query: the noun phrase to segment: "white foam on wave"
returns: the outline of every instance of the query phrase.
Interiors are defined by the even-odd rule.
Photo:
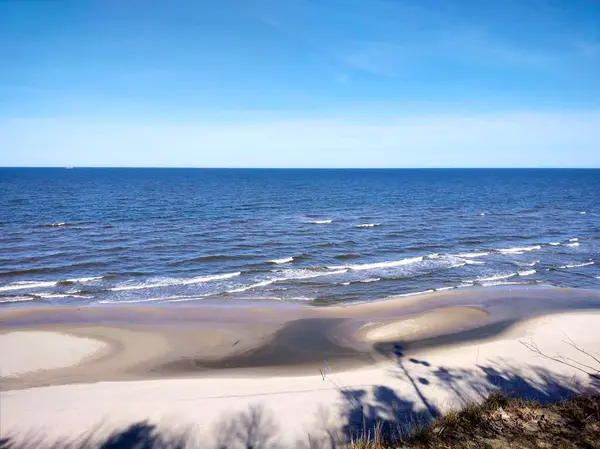
[[[316,220],[310,222],[313,224],[330,224],[334,221],[331,219],[327,219],[329,220]]]
[[[103,304],[108,304],[131,303],[140,303],[161,301],[165,301],[176,302],[178,299],[181,300],[180,298],[186,298],[185,300],[199,299],[199,297],[186,297],[179,295],[174,296],[163,297],[145,298],[140,298],[128,300],[118,299],[106,299],[98,301],[98,303]]]
[[[377,282],[381,280],[381,278],[370,278],[363,280],[362,280],[358,282],[364,283],[368,283]]]
[[[571,242],[576,242],[580,239],[576,238],[569,238],[568,241]]]
[[[563,266],[557,267],[561,269],[576,268],[593,265],[596,263],[593,261],[589,261],[587,262],[576,264],[568,264]]]
[[[316,272],[308,270],[285,270],[281,272],[281,275],[251,284],[238,287],[227,291],[227,293],[237,293],[270,285],[277,282],[293,280],[300,280],[346,273],[346,268],[341,270]]]
[[[269,279],[267,280],[252,284],[229,290],[226,292],[231,293],[236,293],[245,291],[256,288],[265,286],[270,285],[282,279]]]
[[[476,258],[486,256],[490,254],[489,252],[474,252],[472,253],[465,253],[457,254],[456,257],[463,258]]]
[[[414,263],[421,262],[425,259],[422,255],[417,257],[412,257],[394,261],[374,262],[376,263],[359,264],[329,267],[327,268],[334,269],[338,269],[342,268],[354,271],[367,270],[382,268],[390,268],[400,266],[409,265]]]
[[[528,276],[536,273],[536,270],[527,270],[523,271],[519,271],[517,274],[521,277],[526,276]]]
[[[523,285],[523,283],[521,282],[513,282],[501,280],[486,282],[485,282],[481,284],[485,287],[499,286],[516,285]]]
[[[49,224],[49,226],[56,227],[62,227],[66,225],[66,223],[64,222],[56,222],[58,223],[53,223]]]
[[[511,273],[509,274],[505,274],[499,275],[483,278],[478,278],[474,281],[477,282],[481,282],[479,283],[486,282],[490,282],[497,281],[510,278],[515,276],[519,273]]]
[[[558,246],[561,244],[558,242],[550,242],[549,245],[552,246]]]
[[[100,276],[96,276],[98,277],[86,277],[70,279],[66,280],[69,282],[80,283],[90,282],[98,280],[100,280],[104,277]]]
[[[482,265],[487,263],[483,261],[471,260],[468,259],[464,261],[466,263],[464,264],[473,265]]]
[[[581,211],[578,213],[582,214],[586,214],[586,211]]]
[[[294,261],[294,257],[288,257],[286,258],[270,260],[269,263],[276,264],[284,264],[289,263]]]
[[[47,287],[56,285],[56,281],[18,281],[4,286],[0,286],[0,291],[9,291],[16,290],[33,289]]]
[[[575,242],[571,243],[567,243],[566,246],[573,247],[579,246],[579,242]]]
[[[360,224],[355,227],[360,228],[371,228],[376,227],[381,225],[378,223],[366,223],[364,224]]]
[[[61,298],[68,298],[89,299],[93,298],[90,296],[77,294],[65,293],[47,293],[43,292],[45,293],[38,293],[34,295],[44,299]]]
[[[515,247],[511,248],[499,249],[497,251],[503,254],[522,254],[525,252],[527,252],[541,249],[541,245],[532,245],[534,246],[522,247]]]
[[[145,289],[154,288],[166,287],[180,285],[187,285],[227,279],[241,275],[241,272],[235,272],[233,273],[228,273],[215,275],[201,276],[186,279],[176,278],[166,278],[162,281],[154,283],[117,286],[109,290],[113,291],[124,291]]]
[[[32,301],[37,299],[35,297],[25,296],[14,296],[12,297],[4,298],[0,298],[0,303],[6,303],[19,302]]]
[[[34,289],[55,286],[62,281],[19,281],[13,283],[2,286],[0,286],[0,291],[8,291],[17,290]],[[100,277],[87,277],[72,279],[68,279],[67,282],[80,283],[89,282],[102,279],[101,275]]]
[[[393,295],[393,297],[405,297],[421,295],[429,293],[433,293],[436,291],[433,289],[428,289],[428,290],[416,292],[407,293],[403,294]]]
[[[532,267],[536,265],[536,264],[540,262],[540,260],[535,260],[537,261],[527,262],[516,262],[517,265],[522,266],[527,266]]]

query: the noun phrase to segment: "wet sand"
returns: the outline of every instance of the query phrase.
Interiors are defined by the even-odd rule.
[[[11,309],[0,312],[0,340],[30,333],[48,332],[95,341],[105,349],[96,355],[64,367],[49,365],[14,376],[3,375],[0,384],[3,390],[86,382],[171,378],[310,375],[317,373],[325,361],[336,366],[338,371],[373,366],[389,358],[398,346],[407,351],[446,346],[493,337],[517,322],[530,317],[552,313],[600,308],[600,292],[562,289],[520,287],[509,289],[479,289],[441,293],[369,303],[324,308],[308,307],[284,307],[247,304],[236,307],[221,307],[201,303],[185,307],[112,307]],[[3,365],[15,365],[17,357],[23,359],[23,348],[32,347],[24,341],[2,350]],[[69,346],[45,346],[45,358],[61,359]],[[37,359],[34,343],[29,358]]]

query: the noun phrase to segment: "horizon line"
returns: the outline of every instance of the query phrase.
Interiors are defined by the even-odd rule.
[[[600,166],[583,167],[577,166],[570,167],[552,166],[545,167],[525,166],[508,166],[452,167],[390,167],[234,167],[236,166],[228,167],[177,166],[71,166],[0,166],[0,169],[176,169],[217,170],[490,170],[494,169],[499,170],[570,170],[595,170],[600,169]]]

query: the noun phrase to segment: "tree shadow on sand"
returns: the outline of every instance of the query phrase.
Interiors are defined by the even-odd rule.
[[[40,434],[11,435],[0,441],[0,449],[182,449],[186,448],[233,449],[335,449],[356,438],[371,439],[377,435],[380,441],[396,443],[409,433],[430,423],[441,415],[440,404],[436,402],[436,396],[441,392],[452,398],[456,407],[475,401],[482,401],[493,392],[502,392],[508,396],[534,400],[546,404],[587,392],[600,393],[600,380],[593,377],[587,385],[538,367],[531,367],[525,372],[507,362],[501,360],[494,364],[478,365],[471,369],[452,369],[442,366],[434,366],[428,361],[408,357],[400,345],[395,345],[389,355],[394,362],[392,373],[407,386],[404,395],[386,385],[374,385],[367,388],[350,388],[337,386],[343,402],[342,418],[336,422],[336,428],[325,428],[324,419],[315,416],[315,426],[306,430],[306,438],[287,445],[285,435],[271,412],[258,405],[249,406],[246,410],[223,417],[212,430],[207,431],[213,444],[199,437],[199,429],[204,423],[171,432],[148,422],[135,423],[102,439],[97,438],[98,432],[82,428],[82,438],[70,441],[53,441]]]
[[[279,429],[271,413],[262,407],[255,405],[251,405],[247,411],[223,418],[216,427],[215,432],[215,449],[279,449],[278,440]]]
[[[386,354],[395,361],[395,375],[409,384],[412,390],[410,395],[399,396],[397,392],[386,386],[376,385],[368,389],[340,389],[345,402],[347,422],[342,431],[350,440],[363,439],[372,440],[376,434],[381,441],[390,443],[401,441],[403,437],[430,423],[441,415],[440,409],[433,398],[428,397],[427,387],[432,384],[450,394],[458,407],[474,402],[480,402],[486,399],[490,394],[500,392],[506,396],[535,401],[543,405],[571,398],[582,393],[600,393],[600,381],[590,374],[590,384],[583,384],[574,377],[562,376],[542,368],[533,367],[528,370],[526,375],[517,368],[505,362],[487,365],[476,365],[474,369],[452,369],[441,366],[435,367],[427,361],[407,357],[398,343]]]
[[[126,449],[183,449],[188,447],[188,436],[186,431],[176,435],[168,436],[158,430],[156,426],[146,421],[142,421],[131,425],[124,429],[115,431],[104,439],[98,440],[95,436],[97,431],[90,431],[82,437],[71,441],[61,440],[50,440],[43,435],[32,433],[17,437],[11,436],[0,440],[0,449]]]
[[[98,431],[90,431],[81,438],[69,441],[65,440],[51,440],[40,434],[31,434],[16,436],[10,436],[0,440],[0,449],[181,449],[196,448],[233,449],[281,449],[278,443],[279,437],[277,425],[269,412],[260,406],[251,406],[245,411],[229,415],[221,420],[215,427],[213,443],[208,443],[194,433],[194,429],[190,427],[176,432],[167,432],[159,430],[157,426],[146,421],[133,424],[126,428],[114,432],[106,438],[97,438]]]

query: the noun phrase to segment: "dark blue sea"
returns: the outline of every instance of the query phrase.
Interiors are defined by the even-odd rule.
[[[371,300],[430,291],[513,284],[600,288],[600,170],[459,169],[449,170],[295,170],[19,168],[1,168],[0,173],[0,301],[4,306],[23,304],[79,305],[163,302],[257,300],[296,302],[318,305]]]

